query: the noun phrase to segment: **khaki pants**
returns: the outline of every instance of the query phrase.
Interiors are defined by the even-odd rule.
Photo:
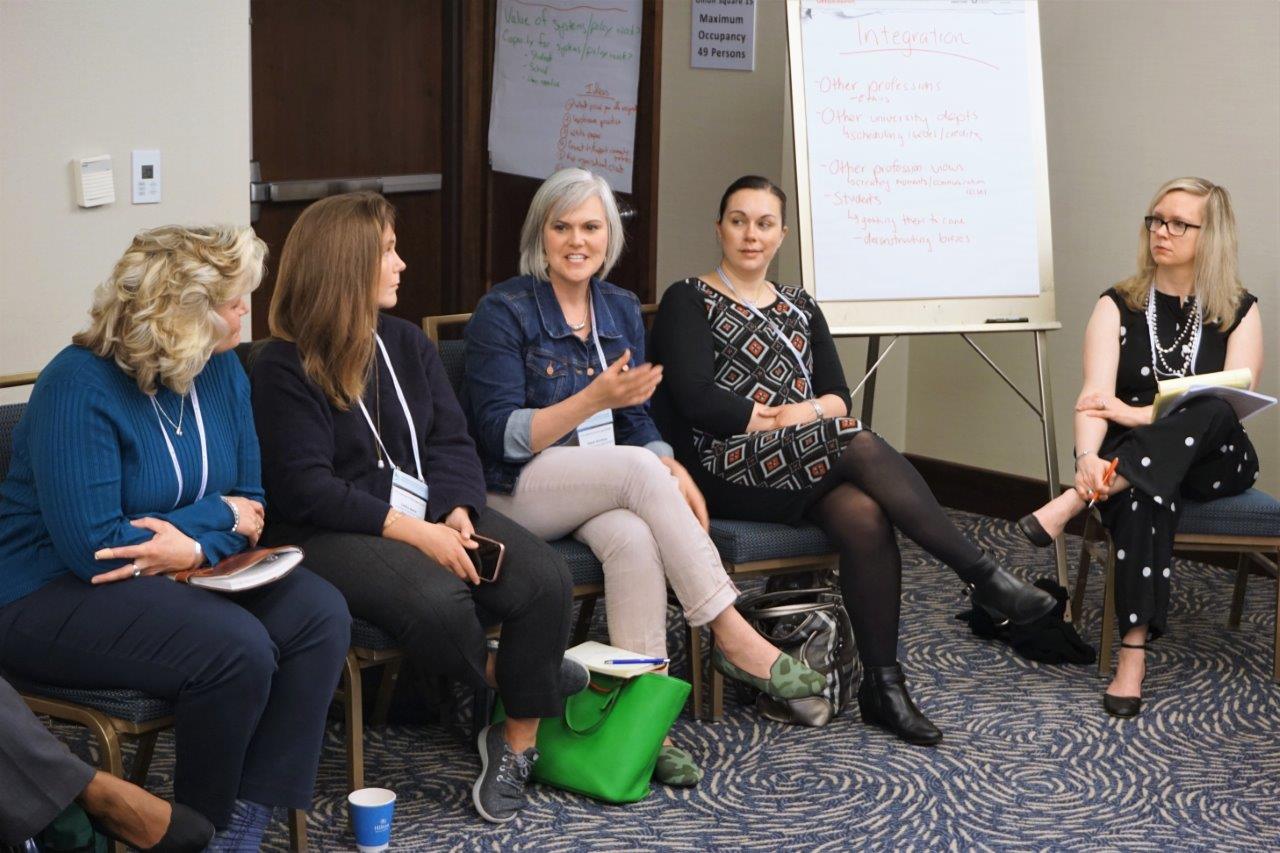
[[[557,447],[544,450],[523,468],[513,495],[489,494],[489,505],[539,536],[552,541],[570,534],[588,546],[604,565],[606,614],[612,644],[647,656],[666,657],[666,586],[670,582],[691,626],[705,625],[733,604],[738,592],[726,573],[717,551],[680,494],[674,476],[647,448],[617,447]]]

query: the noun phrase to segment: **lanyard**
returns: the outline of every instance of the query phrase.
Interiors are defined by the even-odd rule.
[[[199,491],[193,502],[201,500],[205,495],[208,477],[207,439],[197,392],[194,382],[190,393],[200,442],[201,464],[201,481]],[[175,448],[161,419],[158,403],[155,396],[150,396],[160,430],[170,456],[177,482],[177,494],[171,510],[178,508],[184,488],[184,479]]]
[[[591,337],[599,358],[602,372],[609,368],[600,343],[597,332],[597,326],[593,300],[589,295],[589,311],[591,319]]]
[[[1150,286],[1146,313],[1151,349],[1151,362],[1153,377],[1158,380],[1161,374],[1157,358],[1158,339],[1157,334],[1156,299],[1156,288],[1153,280]],[[1203,321],[1202,311],[1197,301],[1194,311],[1194,328],[1192,332],[1192,339],[1189,345],[1190,355],[1184,366],[1183,373],[1165,374],[1173,376],[1184,376],[1188,374],[1195,375],[1195,366],[1200,346]]]
[[[752,303],[742,298],[732,283],[724,273],[722,267],[718,266],[716,271],[722,282],[731,292],[736,299],[772,330],[792,354],[810,392],[812,391],[812,384],[810,372],[807,367],[803,356],[780,327],[779,327],[757,307]],[[772,292],[790,308],[807,327],[807,317],[786,297],[766,282]]]
[[[418,479],[425,482],[421,461],[418,441],[415,424],[397,376],[386,349],[380,337],[375,334],[375,340],[390,373],[395,391],[409,428],[415,463],[418,473]],[[383,442],[368,412],[362,399],[358,401],[361,410],[380,448],[394,468],[394,462]]]

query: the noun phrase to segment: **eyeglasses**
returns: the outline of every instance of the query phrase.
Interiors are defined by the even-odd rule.
[[[1145,226],[1148,231],[1153,233],[1158,232],[1162,226],[1166,227],[1169,235],[1174,236],[1183,236],[1189,228],[1200,229],[1201,225],[1195,225],[1178,220],[1165,220],[1157,216],[1146,216],[1143,221]]]

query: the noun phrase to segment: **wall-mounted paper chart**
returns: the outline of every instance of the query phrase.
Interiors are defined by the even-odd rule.
[[[803,69],[797,88],[797,141],[808,231],[812,287],[822,301],[940,300],[1037,296],[1053,287],[1049,262],[1048,205],[1036,5],[1019,0],[980,0],[973,2],[870,0],[800,0],[797,32],[792,31],[793,71]],[[1020,316],[1042,313],[1023,307]]]
[[[489,141],[492,168],[498,171],[543,179],[559,168],[578,166],[602,175],[616,192],[631,192],[639,73],[642,4],[634,0],[557,0],[553,3],[530,0],[498,0],[496,20],[494,74]]]

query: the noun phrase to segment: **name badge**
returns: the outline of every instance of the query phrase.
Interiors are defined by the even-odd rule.
[[[613,428],[613,414],[611,409],[604,409],[585,421],[576,429],[578,444],[583,447],[613,446],[615,444]]]
[[[390,501],[391,506],[405,515],[420,519],[426,519],[428,500],[428,486],[416,478],[394,467]]]

